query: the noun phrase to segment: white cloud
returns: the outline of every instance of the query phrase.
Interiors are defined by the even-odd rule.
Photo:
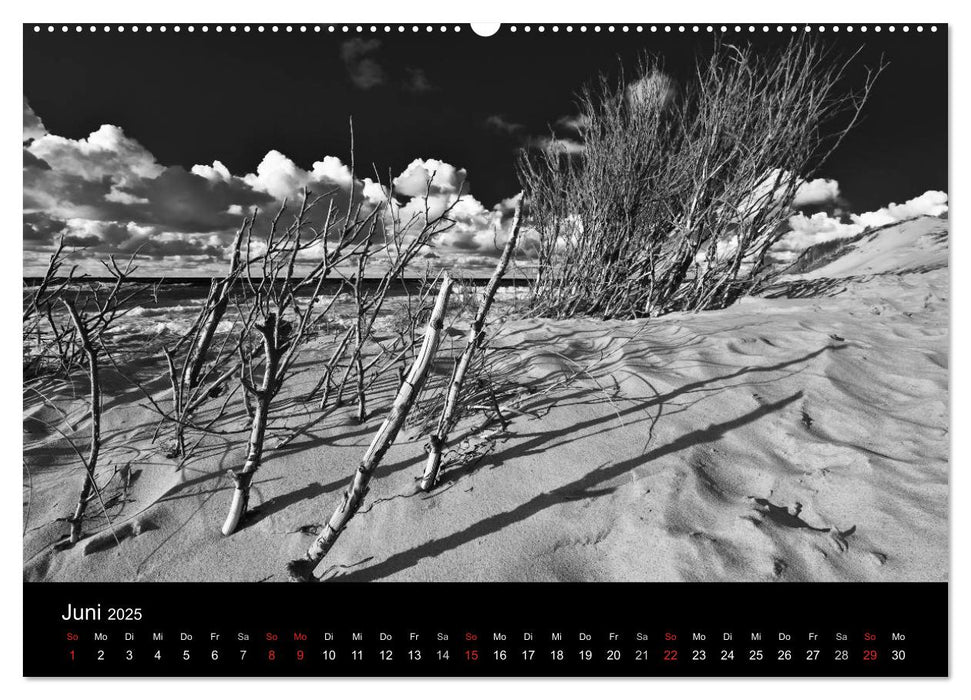
[[[40,138],[48,133],[40,118],[36,115],[28,103],[25,96],[23,99],[23,141]]]
[[[148,204],[149,200],[143,197],[139,197],[113,186],[105,196],[106,201],[122,204]]]
[[[339,186],[344,189],[349,189],[353,180],[352,174],[348,166],[344,165],[339,158],[332,156],[325,156],[322,160],[313,163],[310,177],[314,180],[321,183],[328,183]]]
[[[845,221],[822,212],[807,216],[800,212],[789,218],[790,231],[771,249],[771,253],[777,260],[784,261],[794,260],[802,251],[814,245],[836,239],[855,236],[869,228],[877,227],[920,216],[938,216],[948,211],[948,195],[940,191],[929,191],[902,204],[893,203],[878,210],[850,216],[850,221]]]
[[[393,180],[394,190],[397,195],[409,197],[424,196],[427,191],[433,194],[448,193],[456,193],[466,180],[466,171],[450,164],[434,158],[426,159],[417,158],[411,162],[401,174]]]
[[[853,217],[854,222],[869,227],[881,226],[889,223],[919,216],[938,216],[948,211],[948,196],[946,192],[932,190],[901,204],[893,203],[874,212],[869,212]]]
[[[837,180],[821,178],[809,180],[794,176],[792,172],[775,168],[770,171],[752,188],[748,196],[741,201],[738,208],[743,215],[754,214],[770,204],[773,199],[777,201],[782,199],[791,187],[795,187],[795,194],[791,204],[794,209],[798,209],[835,203],[839,200],[840,190]]]
[[[441,216],[448,208],[450,222],[443,222],[434,240],[435,249],[449,261],[454,254],[482,252],[491,255],[495,249],[495,227],[515,204],[516,198],[505,200],[501,208],[491,210],[465,191],[466,171],[440,159],[432,158],[416,158],[392,181],[395,198],[392,202],[393,211],[401,224],[412,226],[412,235],[425,224],[426,215],[433,220]],[[308,186],[321,192],[328,188],[338,187],[346,194],[353,184],[356,194],[375,206],[388,202],[388,190],[382,184],[371,179],[355,180],[349,168],[338,157],[327,156],[314,163],[309,171],[303,169],[287,156],[275,150],[268,152],[255,171],[236,179],[219,160],[211,166],[194,165],[192,172],[211,181],[228,181],[232,179],[244,182],[254,189],[268,194],[278,201],[295,198],[302,187]],[[240,214],[246,210],[238,206],[230,208],[229,213]]]
[[[797,190],[793,204],[797,208],[821,205],[837,201],[840,194],[838,181],[832,179],[818,178],[807,181],[802,181]]]
[[[386,188],[379,183],[368,178],[363,179],[363,196],[369,201],[375,204],[387,201],[388,193]]]
[[[85,139],[76,140],[48,134],[37,139],[27,148],[33,155],[49,164],[51,168],[61,173],[78,176],[88,181],[96,181],[107,177],[119,185],[128,186],[146,178],[154,178],[163,172],[164,168],[157,163],[153,155],[135,140],[126,136],[120,127],[104,124]]]
[[[232,180],[232,175],[226,166],[220,160],[215,160],[212,166],[202,165],[193,165],[191,169],[192,173],[213,182],[228,182]]]
[[[104,125],[84,139],[70,139],[49,133],[24,101],[24,137],[34,139],[25,149],[24,176],[25,239],[37,252],[61,231],[76,245],[85,245],[94,256],[109,250],[135,251],[159,260],[181,261],[190,269],[207,269],[212,260],[220,259],[242,215],[256,207],[265,209],[286,198],[292,201],[304,186],[320,193],[337,188],[344,202],[349,191],[375,205],[388,201],[387,186],[370,179],[357,180],[339,157],[323,156],[306,170],[278,150],[270,150],[252,173],[236,176],[219,160],[187,169],[160,165],[151,153],[117,126]],[[439,158],[416,158],[392,182],[395,198],[391,204],[401,221],[422,224],[426,211],[435,218],[449,207],[454,224],[434,238],[436,264],[471,264],[474,257],[484,265],[504,245],[518,195],[503,200],[490,209],[468,192],[466,171]],[[855,235],[864,229],[920,215],[938,215],[948,210],[946,192],[931,191],[907,201],[842,219],[823,212],[811,215],[795,212],[789,220],[791,230],[771,251],[777,259],[794,258],[799,252],[819,242]],[[822,178],[797,181],[796,208],[839,202],[840,190],[837,181]],[[584,144],[572,139],[545,140],[545,145],[571,153],[581,152]],[[521,250],[528,254],[535,246],[536,233],[524,229]],[[753,190],[770,197],[778,170]],[[644,84],[636,90],[661,89],[661,84]]]
[[[277,149],[269,151],[252,173],[235,174],[219,160],[186,168],[159,164],[153,154],[115,125],[104,125],[81,140],[52,135],[24,102],[24,129],[34,140],[24,150],[24,240],[34,252],[45,249],[60,232],[82,251],[78,257],[94,259],[112,250],[132,252],[158,260],[169,260],[183,272],[212,270],[213,261],[221,258],[243,215],[254,210],[271,211],[285,198],[293,202],[304,186],[319,194],[336,189],[339,207],[346,205],[349,191],[372,206],[388,202],[389,186],[368,178],[357,180],[339,157],[325,156],[314,162],[308,171]],[[489,209],[467,191],[467,171],[439,158],[415,158],[390,184],[395,193],[390,206],[404,224],[412,220],[421,227],[426,213],[435,219],[449,207],[452,224],[444,223],[434,241],[436,264],[452,264],[466,256],[478,256],[486,263],[504,243],[516,198],[510,198]]]
[[[802,251],[817,244],[841,238],[851,237],[862,231],[863,227],[854,223],[845,223],[823,212],[819,212],[810,216],[800,213],[793,216],[788,220],[792,230],[771,248],[770,253],[777,261],[786,262],[794,260]]]
[[[131,251],[131,242],[136,239],[144,240],[156,232],[153,227],[140,226],[132,222],[107,221],[77,218],[65,220],[64,232],[67,245],[74,245],[92,247],[104,247],[111,250],[126,251]]]
[[[163,231],[151,226],[143,226],[130,222],[108,221],[85,219],[69,219],[64,222],[65,243],[69,246],[88,249],[100,255],[111,252],[130,254],[134,253],[156,259],[167,258],[188,262],[194,259],[206,260],[221,259],[224,255],[224,242],[218,234],[198,235]]]
[[[304,170],[288,157],[276,150],[270,150],[258,165],[256,172],[244,175],[241,180],[257,190],[268,194],[278,201],[285,199],[293,200],[299,196],[302,188],[308,187],[320,195],[337,188],[345,193],[351,190],[352,185],[366,188],[365,198],[373,202],[382,201],[386,198],[378,184],[368,179],[356,182],[349,168],[338,157],[328,156],[313,163],[310,170]],[[193,172],[210,178],[228,180],[234,176],[217,160],[212,169],[207,166],[193,166]]]
[[[523,192],[520,192],[512,196],[505,198],[499,201],[493,208],[494,211],[506,213],[512,213],[521,201],[523,196]]]
[[[310,174],[295,164],[291,159],[274,149],[267,153],[258,166],[255,174],[251,173],[244,176],[243,180],[252,187],[257,190],[268,193],[276,199],[281,200],[293,197],[300,189],[308,185],[310,181]]]

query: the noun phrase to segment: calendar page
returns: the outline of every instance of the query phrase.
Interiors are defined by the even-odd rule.
[[[23,24],[23,522],[24,676],[948,676],[949,374],[948,26],[944,24],[337,24],[324,23]]]

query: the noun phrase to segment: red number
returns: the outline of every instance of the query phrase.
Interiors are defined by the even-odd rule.
[[[678,650],[665,649],[663,657],[664,661],[677,661],[678,655]]]
[[[271,649],[269,650],[268,651],[268,660],[271,661],[275,661],[276,656],[275,654],[275,650]]]
[[[302,649],[298,649],[296,653],[297,660],[300,661],[304,660],[304,652]]]
[[[465,654],[468,661],[478,661],[478,651],[473,649],[474,650],[466,650]]]
[[[866,661],[876,661],[878,656],[877,650],[873,649],[864,649],[863,660]]]

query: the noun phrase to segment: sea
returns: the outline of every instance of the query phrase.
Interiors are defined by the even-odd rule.
[[[214,280],[207,278],[146,278],[131,278],[129,288],[138,286],[138,293],[127,303],[127,309],[112,326],[112,335],[124,338],[126,344],[134,342],[171,342],[187,333],[206,300]],[[393,284],[375,324],[375,331],[391,324],[410,294],[414,297],[422,290],[422,279],[406,279]],[[355,316],[352,296],[346,293],[332,306],[325,323],[327,330],[341,330]],[[457,280],[453,293],[453,306],[474,304],[479,292],[489,281],[484,278]],[[71,284],[67,289],[79,295],[80,305],[93,294],[104,293],[114,283],[111,278],[89,278]],[[513,278],[502,281],[496,301],[524,298],[529,288],[526,280]],[[341,288],[341,280],[325,280],[317,302],[321,310]],[[43,280],[37,277],[24,277],[24,303]],[[365,293],[375,290],[381,280],[364,278],[363,285]],[[224,333],[233,329],[232,320],[224,320],[218,330]],[[54,309],[59,316],[61,309]]]

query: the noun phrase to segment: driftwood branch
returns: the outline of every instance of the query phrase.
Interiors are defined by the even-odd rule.
[[[88,362],[89,394],[89,409],[91,417],[91,435],[88,455],[84,462],[85,476],[74,513],[71,519],[70,540],[72,544],[78,542],[81,536],[83,520],[87,504],[90,499],[101,447],[101,392],[98,353],[91,339],[87,326],[75,307],[70,301],[61,299],[77,331],[82,348]]]
[[[290,581],[309,581],[314,579],[313,572],[335,543],[347,524],[361,506],[368,490],[370,481],[383,456],[393,443],[426,379],[442,335],[443,322],[453,282],[446,272],[443,278],[434,308],[428,322],[421,348],[397,394],[389,413],[375,435],[339,505],[318,535],[313,541],[304,557],[291,561],[287,567]]]
[[[445,402],[435,432],[429,437],[427,462],[420,483],[420,489],[427,492],[435,486],[441,466],[442,455],[447,445],[449,434],[454,424],[458,407],[460,394],[473,357],[482,344],[485,323],[495,295],[516,246],[519,234],[522,206],[522,199],[517,207],[508,240],[487,287],[469,331],[467,344],[454,369]]]
[[[252,480],[261,465],[270,403],[276,391],[276,372],[280,357],[275,333],[276,317],[271,313],[267,318],[266,326],[257,327],[263,337],[265,360],[261,385],[256,389],[244,382],[243,386],[247,393],[252,395],[255,405],[245,463],[240,470],[231,472],[235,487],[229,511],[221,530],[223,535],[230,535],[235,531],[247,509]]]

